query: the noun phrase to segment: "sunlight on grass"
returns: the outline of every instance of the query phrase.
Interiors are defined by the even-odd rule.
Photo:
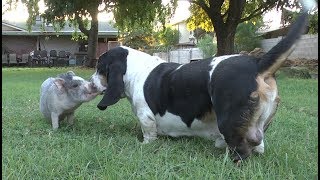
[[[64,123],[58,131],[53,132],[50,124],[45,121],[39,110],[39,103],[40,85],[47,78],[72,69],[78,75],[88,80],[93,73],[95,69],[69,68],[2,68],[2,177],[6,179],[193,179],[316,179],[318,172],[318,132],[318,80],[309,80],[281,78],[277,81],[281,100],[277,113],[265,136],[265,154],[252,156],[239,167],[235,166],[230,160],[225,151],[214,148],[214,143],[208,140],[200,138],[179,138],[161,137],[155,142],[146,145],[140,144],[142,133],[139,127],[137,118],[133,115],[130,105],[126,99],[122,99],[119,103],[108,108],[104,111],[100,111],[96,106],[101,98],[101,96],[79,107],[75,113],[76,122],[73,128]]]

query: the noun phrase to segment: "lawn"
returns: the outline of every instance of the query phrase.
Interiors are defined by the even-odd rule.
[[[75,112],[76,122],[73,128],[63,123],[58,131],[53,132],[50,124],[45,121],[39,110],[39,96],[41,83],[47,78],[72,69],[76,74],[88,79],[94,71],[93,69],[71,68],[2,68],[2,178],[7,179],[143,179],[188,179],[192,180],[203,179],[318,179],[318,80],[308,79],[292,79],[281,77],[278,81],[279,90],[281,101],[276,115],[265,136],[265,154],[252,156],[239,167],[233,164],[225,151],[214,148],[214,143],[208,140],[200,138],[177,138],[161,137],[156,141],[146,145],[140,142],[142,135],[137,119],[132,113],[130,105],[126,99],[122,99],[118,104],[107,108],[104,112],[95,107],[101,98],[100,96],[90,102],[84,104]]]

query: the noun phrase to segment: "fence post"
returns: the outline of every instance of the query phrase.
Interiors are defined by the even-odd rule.
[[[167,47],[166,50],[167,57],[167,61],[170,62],[170,54],[169,47]]]

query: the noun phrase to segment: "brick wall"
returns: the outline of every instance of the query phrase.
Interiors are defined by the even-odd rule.
[[[288,58],[289,59],[293,60],[298,58],[311,59],[318,59],[318,34],[312,34],[314,35],[308,34],[304,35],[302,35],[300,40],[296,43],[296,47],[295,49]],[[266,39],[262,40],[261,44],[262,48],[265,52],[269,51],[272,47],[278,43],[283,37],[281,35],[281,37],[269,39]]]

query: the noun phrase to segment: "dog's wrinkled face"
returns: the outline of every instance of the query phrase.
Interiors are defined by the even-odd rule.
[[[121,47],[117,47],[110,50],[99,57],[96,68],[96,72],[92,76],[90,80],[98,90],[100,92],[104,92],[104,97],[100,102],[97,107],[101,110],[105,110],[108,106],[113,104],[117,102],[121,98],[124,93],[124,87],[123,76],[126,72],[126,63],[128,54],[128,50]]]
[[[220,122],[219,127],[220,132],[222,133],[227,144],[232,154],[232,159],[237,162],[246,158],[250,156],[254,152],[263,153],[264,144],[263,143],[264,134],[268,127],[275,113],[280,99],[278,95],[277,90],[275,79],[272,77],[266,77],[262,78],[259,76],[256,78],[257,82],[257,90],[251,93],[247,103],[239,108],[235,109],[233,113],[228,114],[224,122]]]
[[[107,74],[108,74],[105,63],[100,57],[97,63],[96,70],[96,72],[92,75],[91,80],[91,81],[96,87],[98,91],[102,93],[103,92],[106,90],[107,86]]]

